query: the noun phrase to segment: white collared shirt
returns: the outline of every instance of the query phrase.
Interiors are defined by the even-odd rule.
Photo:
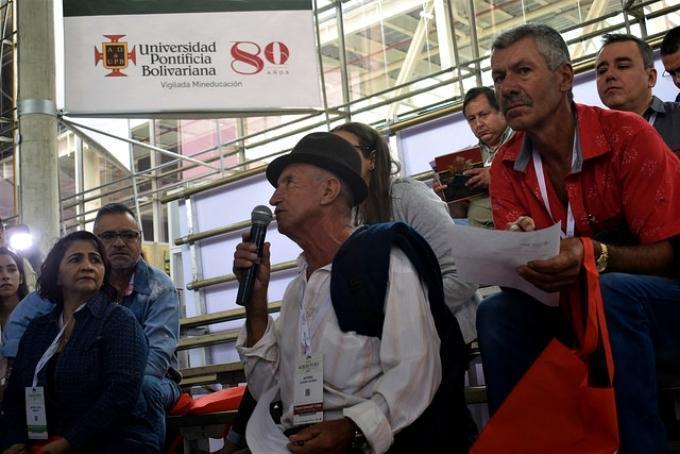
[[[244,362],[249,389],[256,399],[277,382],[280,387],[283,410],[282,425],[292,427],[292,411],[295,361],[297,356],[303,354],[304,346],[299,333],[300,307],[304,308],[309,324],[320,314],[322,322],[311,336],[311,351],[324,354],[324,420],[331,420],[346,416],[353,420],[364,434],[375,453],[385,452],[392,443],[394,434],[414,421],[429,405],[441,381],[440,341],[430,312],[426,286],[421,280],[409,260],[401,250],[392,248],[382,338],[361,336],[353,332],[341,332],[333,309],[327,310],[327,305],[332,305],[330,296],[331,264],[316,270],[306,279],[307,264],[302,255],[298,258],[299,274],[289,285],[284,296],[281,312],[276,322],[271,317],[263,337],[251,348],[244,347],[247,335],[244,326],[237,342],[237,348]]]

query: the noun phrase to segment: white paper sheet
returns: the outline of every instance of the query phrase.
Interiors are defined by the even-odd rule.
[[[278,426],[273,421],[269,410],[270,404],[277,395],[279,389],[277,385],[268,390],[259,398],[255,409],[248,422],[246,430],[246,439],[251,452],[256,453],[289,453],[287,446],[289,441]]]
[[[558,255],[560,242],[560,226],[558,222],[551,227],[531,232],[517,232],[494,230],[457,225],[452,230],[452,251],[456,264],[458,276],[463,280],[473,283],[504,286],[521,290],[549,306],[557,306],[559,302],[559,292],[549,293],[542,291],[521,277],[515,269],[531,260],[552,258]]]

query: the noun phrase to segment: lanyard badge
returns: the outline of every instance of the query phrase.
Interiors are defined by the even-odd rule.
[[[48,439],[47,423],[44,388],[40,386],[34,387],[25,387],[26,418],[28,434],[28,438],[34,440],[44,440]]]
[[[66,328],[73,319],[73,315],[68,322],[64,323],[62,313],[59,321],[60,331],[37,363],[34,373],[32,387],[25,387],[25,401],[27,426],[29,439],[40,440],[48,439],[45,397],[44,388],[41,386],[37,386],[39,373],[45,366],[58,350],[60,340],[64,336]],[[74,315],[84,307],[85,307],[85,302],[74,311]]]
[[[294,391],[293,420],[294,426],[315,423],[323,421],[323,355],[320,353],[300,356],[296,361]]]
[[[294,387],[293,420],[294,425],[312,424],[323,421],[323,353],[312,353],[312,339],[320,327],[331,306],[330,299],[321,304],[310,326],[305,315],[304,306],[302,300],[299,308],[300,312],[299,324],[300,338],[304,351],[296,360],[295,368]]]

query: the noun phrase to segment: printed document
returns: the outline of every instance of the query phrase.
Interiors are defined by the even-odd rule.
[[[472,283],[494,285],[514,288],[522,291],[549,306],[557,306],[559,302],[559,292],[549,293],[541,290],[521,277],[515,269],[532,260],[548,259],[558,255],[560,242],[560,224],[557,223],[551,227],[531,232],[524,232],[493,230],[457,225],[449,231],[452,233],[452,250],[457,269],[457,274],[461,279]]]

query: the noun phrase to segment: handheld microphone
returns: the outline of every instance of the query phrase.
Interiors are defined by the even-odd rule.
[[[251,214],[251,226],[249,242],[255,243],[256,247],[256,252],[260,258],[264,244],[267,228],[272,219],[272,213],[268,206],[260,205],[254,208]],[[258,265],[254,263],[251,267],[244,269],[242,278],[238,290],[236,302],[238,305],[245,306],[250,300],[258,269]]]

